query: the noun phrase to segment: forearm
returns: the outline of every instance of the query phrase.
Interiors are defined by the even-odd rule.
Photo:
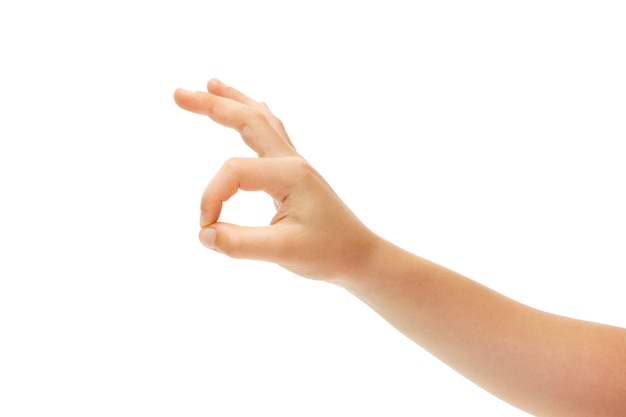
[[[466,377],[502,399],[520,408],[538,415],[557,416],[622,416],[626,415],[626,330],[567,318],[532,309],[454,272],[413,255],[379,239],[363,262],[359,272],[336,282],[364,301],[401,332]]]

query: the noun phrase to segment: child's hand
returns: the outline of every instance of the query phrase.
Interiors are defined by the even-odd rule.
[[[174,94],[175,101],[183,109],[208,116],[216,122],[239,131],[244,141],[262,158],[228,160],[207,186],[202,197],[200,240],[205,246],[232,257],[262,260],[274,262],[302,276],[319,279],[347,278],[356,274],[358,269],[363,267],[378,239],[355,216],[342,202],[325,181],[296,151],[279,119],[272,114],[265,104],[252,100],[238,91],[212,79],[208,84],[208,92],[191,92],[179,89]],[[278,211],[268,227],[248,227],[218,222],[223,203],[235,194],[239,189],[249,191],[264,191],[274,199]]]

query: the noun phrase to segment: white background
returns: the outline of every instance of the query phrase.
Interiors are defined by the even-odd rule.
[[[274,265],[229,259],[204,249],[196,239],[201,190],[227,157],[252,155],[235,133],[177,108],[171,97],[176,86],[200,90],[214,76],[267,103],[285,124],[299,151],[321,172],[349,206],[374,231],[410,251],[447,266],[526,304],[560,314],[626,327],[623,289],[626,224],[624,144],[626,137],[626,12],[622,1],[502,1],[361,2],[213,1],[3,2],[0,11],[0,416],[376,416],[525,415],[474,386],[405,338],[356,299],[337,287],[296,277]],[[225,207],[228,220],[254,224],[270,221],[273,204],[265,195],[239,195]]]

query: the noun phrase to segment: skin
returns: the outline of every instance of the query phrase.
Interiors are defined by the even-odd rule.
[[[467,378],[512,405],[537,416],[598,417],[626,417],[626,329],[564,317],[537,310],[506,297],[468,278],[405,251],[371,232],[348,208],[319,174],[297,152],[279,119],[265,105],[214,79],[208,82],[207,92],[194,92],[178,89],[174,94],[175,101],[183,109],[206,116],[220,124],[238,131],[246,144],[258,154],[259,158],[228,160],[206,187],[202,197],[200,240],[204,246],[231,257],[261,260],[276,263],[301,276],[329,282],[344,288],[366,303],[401,332]],[[239,191],[264,191],[274,199],[277,212],[267,227],[247,227],[219,222],[222,204]]]

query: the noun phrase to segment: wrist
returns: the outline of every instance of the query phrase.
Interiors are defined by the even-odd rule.
[[[379,292],[383,286],[387,285],[398,272],[398,268],[406,267],[409,258],[418,258],[372,232],[367,229],[367,236],[360,240],[359,249],[353,251],[354,255],[349,264],[342,274],[327,281],[349,291],[360,298],[367,298],[367,294]]]

